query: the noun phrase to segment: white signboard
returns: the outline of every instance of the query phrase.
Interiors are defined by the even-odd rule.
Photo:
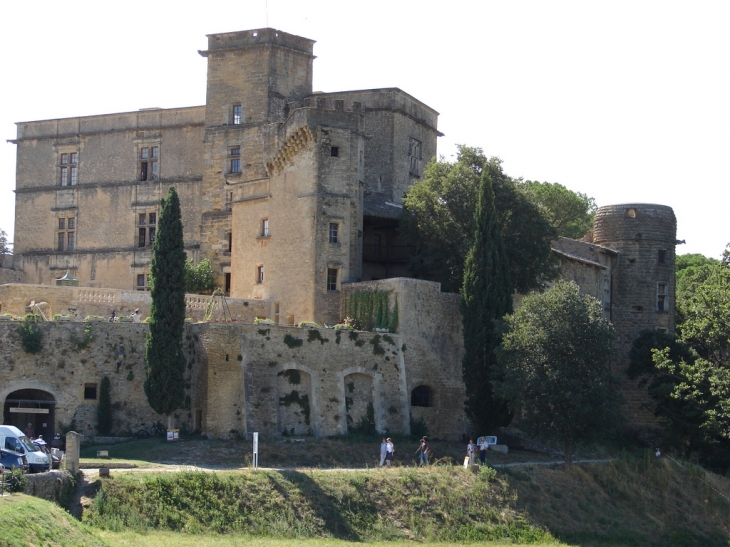
[[[27,408],[11,407],[10,410],[11,413],[35,414],[48,414],[50,409],[36,408]]]

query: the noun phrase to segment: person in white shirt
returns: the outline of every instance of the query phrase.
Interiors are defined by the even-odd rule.
[[[386,466],[390,468],[392,463],[394,452],[394,446],[392,442],[391,438],[386,438],[386,453],[385,462]]]

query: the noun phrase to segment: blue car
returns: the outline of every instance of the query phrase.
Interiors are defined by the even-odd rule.
[[[0,449],[0,462],[8,472],[9,471],[14,468],[20,468],[23,472],[27,472],[29,468],[26,456],[16,452],[4,449]]]

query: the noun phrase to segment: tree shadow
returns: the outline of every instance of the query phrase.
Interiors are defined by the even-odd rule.
[[[334,538],[358,542],[362,540],[358,532],[353,529],[347,518],[343,515],[341,503],[323,490],[313,479],[304,472],[294,471],[282,471],[277,474],[296,486],[304,498],[310,500],[310,506],[315,514],[324,524],[324,529]],[[290,499],[290,494],[282,484],[272,475],[268,475],[268,479],[275,490],[286,499]],[[301,514],[296,516],[301,519]]]

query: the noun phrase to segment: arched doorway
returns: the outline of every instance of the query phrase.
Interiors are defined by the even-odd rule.
[[[52,394],[38,389],[21,389],[8,394],[4,402],[3,419],[3,425],[13,425],[25,432],[30,423],[35,437],[41,436],[50,442],[55,432],[55,412],[56,400]]]

